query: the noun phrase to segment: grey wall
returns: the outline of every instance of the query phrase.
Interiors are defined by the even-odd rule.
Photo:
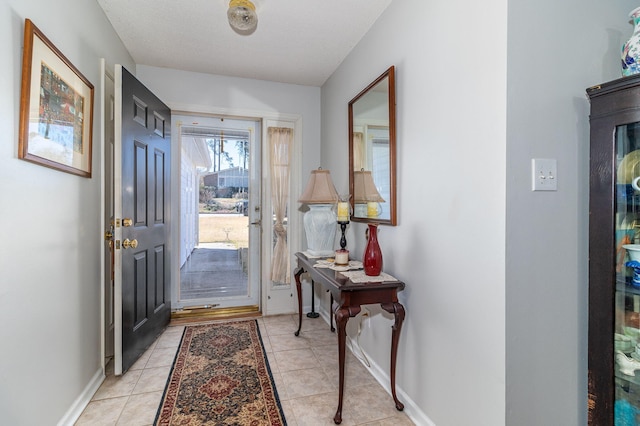
[[[15,425],[56,424],[72,409],[87,387],[99,381],[101,375],[100,332],[100,249],[102,245],[100,175],[101,156],[99,107],[100,58],[105,57],[110,63],[121,62],[135,70],[134,64],[95,1],[65,0],[50,2],[31,0],[3,0],[0,4],[0,76],[0,129],[0,224],[0,342],[0,416],[2,423]],[[20,90],[24,19],[29,18],[95,86],[93,141],[93,177],[89,180],[17,159]]]
[[[620,48],[631,34],[634,27],[628,22],[628,13],[638,5],[635,1],[601,2],[596,0],[560,2],[545,0],[533,2],[509,1],[507,131],[506,313],[507,349],[506,378],[507,424],[520,425],[564,424],[586,424],[588,281],[588,259],[589,103],[584,93],[587,87],[620,77]],[[547,193],[530,191],[531,158],[556,158],[558,166],[558,191]]]

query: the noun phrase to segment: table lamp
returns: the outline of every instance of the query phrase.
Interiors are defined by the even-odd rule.
[[[381,212],[380,202],[385,202],[385,201],[376,188],[371,171],[360,170],[362,171],[354,171],[354,216],[359,217],[375,218],[379,216]]]
[[[305,213],[303,220],[307,241],[308,253],[313,256],[328,257],[334,255],[334,244],[337,218],[333,208],[338,200],[338,195],[331,179],[329,170],[324,170],[320,168],[312,171],[306,188],[302,195],[298,201],[309,206],[309,211]]]

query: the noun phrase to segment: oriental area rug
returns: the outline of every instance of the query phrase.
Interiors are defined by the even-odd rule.
[[[256,320],[186,326],[156,417],[155,425],[254,425],[285,426],[286,422],[273,380]]]

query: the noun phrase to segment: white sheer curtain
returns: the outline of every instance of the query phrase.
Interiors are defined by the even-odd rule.
[[[354,165],[354,170],[359,171],[365,168],[365,155],[364,136],[362,132],[353,132],[353,145]]]
[[[275,240],[273,251],[271,270],[271,283],[284,285],[290,283],[290,263],[287,240],[287,229],[284,223],[287,212],[289,196],[290,153],[293,140],[293,128],[268,127],[268,134],[270,149],[271,167],[271,183],[272,201],[275,218],[274,228]]]

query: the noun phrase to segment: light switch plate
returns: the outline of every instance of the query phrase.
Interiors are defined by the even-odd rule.
[[[532,191],[557,191],[557,159],[532,159]]]

